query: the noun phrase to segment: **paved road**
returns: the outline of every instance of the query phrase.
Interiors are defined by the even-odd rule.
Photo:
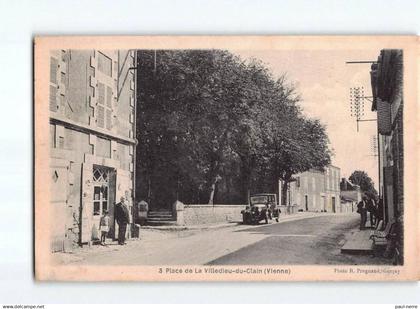
[[[267,225],[253,226],[237,226],[207,230],[167,231],[145,230],[141,231],[141,239],[129,241],[127,246],[120,247],[114,243],[107,247],[95,246],[78,250],[71,255],[65,254],[55,254],[57,264],[124,265],[203,265],[207,264],[220,265],[287,265],[313,265],[344,264],[348,265],[375,264],[384,264],[380,260],[365,256],[344,255],[340,253],[340,248],[344,243],[346,234],[358,225],[359,219],[357,214],[340,215],[326,214],[312,214],[309,213],[283,217],[281,222]]]
[[[347,265],[364,264],[381,264],[384,262],[369,256],[363,256],[345,255],[340,253],[341,246],[344,244],[346,232],[357,227],[360,219],[355,213],[351,215],[342,215],[326,216],[304,219],[296,221],[273,225],[263,226],[253,229],[239,231],[236,233],[246,233],[267,235],[263,239],[236,251],[209,262],[210,265],[265,265],[269,264],[312,265],[345,264]]]

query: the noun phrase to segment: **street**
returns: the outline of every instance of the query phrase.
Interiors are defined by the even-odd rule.
[[[55,255],[56,262],[60,264],[124,265],[287,265],[354,265],[385,264],[390,263],[386,259],[368,256],[341,254],[340,249],[345,241],[346,234],[358,227],[360,217],[356,214],[314,214],[306,213],[289,216],[283,216],[279,223],[272,223],[268,225],[249,226],[239,225],[215,229],[168,231],[149,230],[145,229],[141,231],[141,239],[129,241],[127,245],[122,247],[113,243],[106,247],[96,246],[81,249],[72,254],[59,253]]]

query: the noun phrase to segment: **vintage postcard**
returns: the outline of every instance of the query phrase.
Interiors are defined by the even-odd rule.
[[[418,147],[419,143],[417,99],[418,71],[418,38],[414,36],[163,36],[56,37],[35,37],[34,43],[35,245],[35,276],[37,280],[66,281],[305,281],[326,280],[381,281],[418,280],[420,276],[419,257]]]

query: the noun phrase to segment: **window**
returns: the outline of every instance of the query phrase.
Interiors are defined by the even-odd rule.
[[[98,216],[103,215],[105,211],[108,211],[108,186],[110,174],[110,170],[96,166],[93,170],[93,182],[94,186],[93,197],[93,215]]]
[[[112,76],[112,61],[110,58],[99,52],[98,55],[98,70],[104,74],[109,75],[107,76]]]

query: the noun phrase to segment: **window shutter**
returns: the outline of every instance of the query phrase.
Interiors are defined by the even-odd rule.
[[[390,135],[392,129],[391,118],[391,106],[388,102],[384,101],[383,101],[379,98],[377,98],[377,102],[378,132],[383,135]]]
[[[56,112],[57,110],[57,88],[56,86],[50,85],[49,101],[50,111],[52,111]]]
[[[98,127],[103,128],[104,128],[105,116],[105,110],[103,106],[99,105],[97,107],[97,123]]]
[[[57,84],[57,76],[58,64],[58,60],[56,58],[52,57],[50,59],[50,82],[56,84]]]
[[[111,108],[112,106],[112,88],[108,86],[107,87],[106,102],[107,106]]]
[[[112,111],[109,109],[107,109],[106,112],[106,128],[109,130],[111,130],[112,126]]]
[[[98,85],[98,104],[104,105],[105,103],[105,86],[104,84],[99,82]]]

